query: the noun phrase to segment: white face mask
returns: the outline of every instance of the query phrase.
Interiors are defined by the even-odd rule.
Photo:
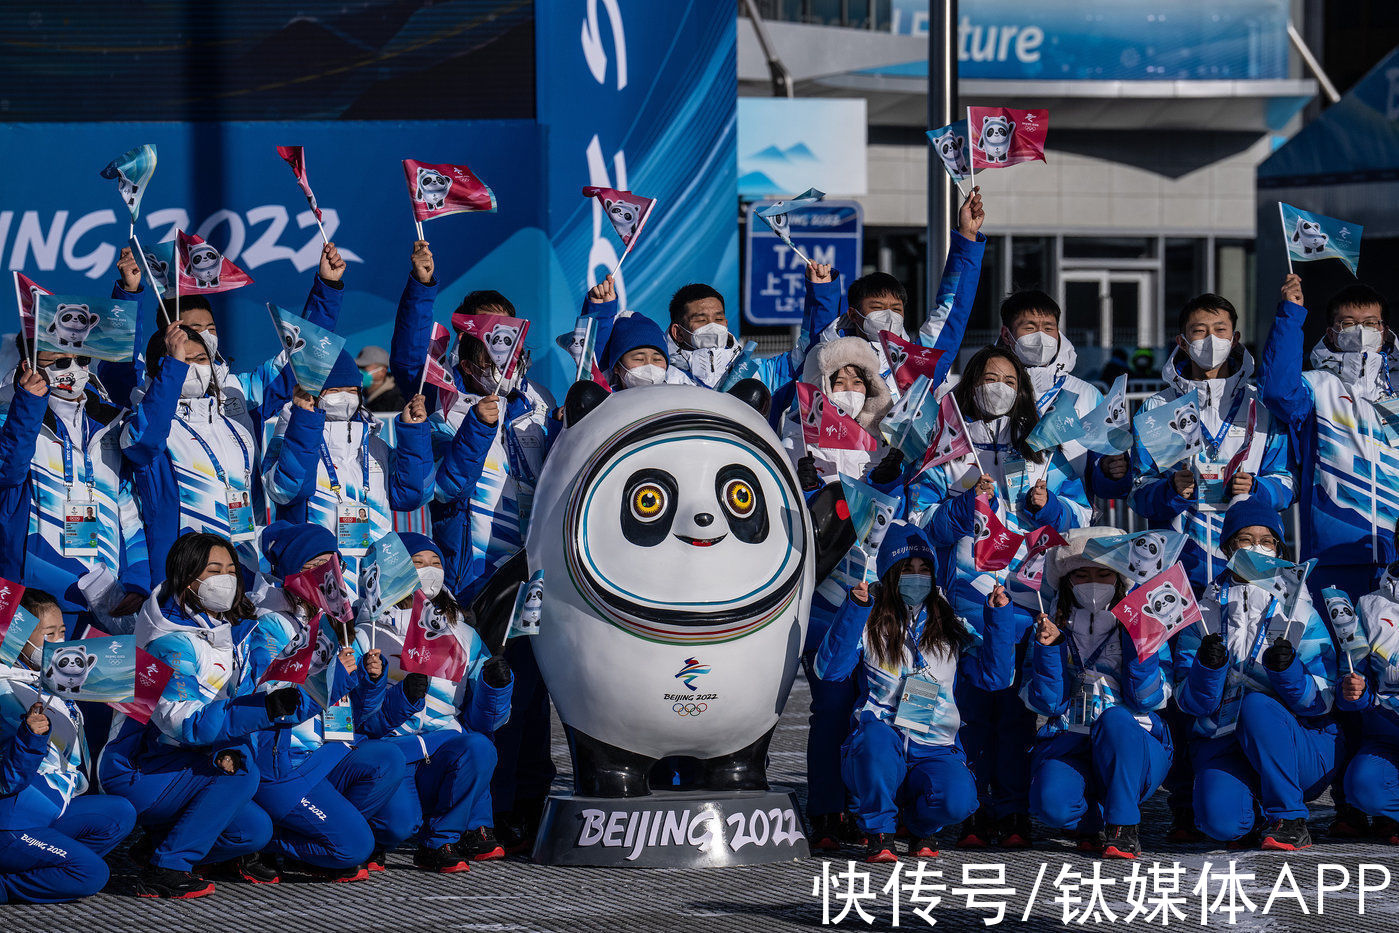
[[[204,343],[211,361],[217,358],[218,352],[218,337],[217,332],[211,329],[198,333]]]
[[[688,331],[690,343],[694,349],[717,349],[727,346],[729,339],[729,332],[726,325],[716,322],[703,325],[693,331]]]
[[[214,613],[228,612],[233,606],[236,598],[237,580],[235,574],[219,574],[200,581],[196,587],[196,594],[200,603],[206,611]]]
[[[1189,341],[1187,345],[1187,353],[1192,362],[1202,370],[1212,370],[1220,366],[1228,359],[1233,347],[1233,341],[1212,335],[1200,339]]]
[[[858,391],[838,391],[829,393],[829,399],[847,416],[853,417],[861,412],[865,404],[866,393]]]
[[[1015,338],[1013,350],[1025,366],[1034,367],[1048,365],[1055,357],[1059,348],[1059,339],[1043,331],[1035,331]]]
[[[1261,545],[1250,545],[1242,549],[1272,558],[1279,556],[1274,548]]]
[[[357,392],[334,392],[321,396],[318,402],[318,406],[325,414],[327,420],[342,422],[350,420],[359,408],[359,401]]]
[[[889,309],[881,309],[870,312],[863,316],[861,326],[863,332],[867,338],[873,341],[878,340],[880,331],[888,331],[900,337],[906,337],[903,323],[904,319],[902,313]]]
[[[982,383],[974,388],[974,397],[978,406],[987,416],[996,417],[1004,415],[1010,411],[1014,404],[1018,390],[1003,382]]]
[[[181,398],[194,398],[204,395],[208,388],[212,377],[212,366],[208,364],[190,364],[181,391]]]
[[[56,369],[49,367],[40,367],[48,382],[50,392],[58,398],[68,400],[76,400],[82,396],[90,377],[89,370],[72,362],[66,369]]]
[[[1382,347],[1385,335],[1383,328],[1377,329],[1367,327],[1357,324],[1351,324],[1334,330],[1336,347],[1342,352],[1358,352],[1378,350]]]
[[[1108,609],[1117,589],[1114,584],[1098,582],[1073,583],[1073,592],[1076,600],[1081,607],[1093,611],[1103,611]]]
[[[653,364],[645,364],[641,366],[623,369],[620,375],[624,387],[636,387],[661,384],[665,381],[666,367]]]
[[[442,590],[444,583],[444,570],[440,567],[419,567],[417,571],[420,583],[420,588],[425,596],[430,599],[435,598]]]

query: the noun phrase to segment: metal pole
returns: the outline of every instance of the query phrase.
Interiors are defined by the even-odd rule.
[[[927,116],[929,129],[946,125],[955,121],[959,110],[957,66],[958,0],[929,0],[929,19]],[[950,227],[954,209],[953,184],[936,155],[929,151],[927,175],[927,211],[928,217],[924,301],[925,310],[930,309],[936,295],[943,265],[949,248]]]

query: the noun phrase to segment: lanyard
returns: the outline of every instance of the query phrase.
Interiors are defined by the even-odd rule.
[[[1255,638],[1248,655],[1244,660],[1250,666],[1254,664],[1267,636],[1270,622],[1279,604],[1277,598],[1272,598],[1259,619],[1258,633]],[[1228,648],[1228,633],[1229,619],[1227,609],[1229,601],[1229,593],[1230,585],[1222,586],[1219,599],[1220,605],[1220,620],[1221,634],[1225,642],[1226,652]],[[1247,601],[1246,593],[1242,608],[1247,612]]]
[[[1206,435],[1201,424],[1202,433],[1205,437],[1205,445],[1211,459],[1214,459],[1237,415],[1244,397],[1245,393],[1242,389],[1235,393],[1235,397],[1227,417],[1222,422],[1219,431],[1213,435]]]
[[[63,445],[64,463],[64,477],[66,485],[71,486],[74,480],[73,459],[73,445],[71,437],[66,427],[61,419],[56,419],[57,432]],[[95,484],[92,462],[90,451],[90,440],[89,427],[84,416],[83,431],[84,484],[91,489]]]
[[[1082,658],[1072,631],[1065,632],[1066,646],[1070,654],[1072,663],[1078,669],[1078,677],[1081,681],[1088,669],[1092,667],[1102,655],[1116,633],[1116,625],[1114,625],[1085,662]]]
[[[1060,391],[1066,379],[1066,376],[1060,376],[1052,383],[1050,387],[1039,399],[1036,403],[1037,412],[1042,413],[1045,407]]]
[[[913,672],[915,676],[924,672],[929,666],[922,655],[918,645],[925,626],[926,626],[925,609],[920,608],[918,613],[910,623],[908,636],[910,640],[912,657],[915,667]],[[919,624],[920,617],[924,623]]]
[[[366,430],[360,448],[362,502],[369,503],[369,466],[368,433]],[[340,498],[341,487],[335,467],[327,446],[323,440],[320,449],[321,458],[329,477],[332,490]]]
[[[213,465],[219,480],[224,484],[226,488],[231,490],[232,486],[226,473],[210,445],[181,418],[176,417],[178,421],[200,446]],[[226,415],[220,414],[230,433],[237,442],[242,454],[245,478],[250,474],[251,465],[247,446],[233,424]]]
[[[522,446],[516,436],[513,424],[504,419],[501,426],[502,436],[511,466],[511,472],[517,475],[517,485],[522,482],[531,488],[535,486],[536,480],[535,474],[529,463]]]

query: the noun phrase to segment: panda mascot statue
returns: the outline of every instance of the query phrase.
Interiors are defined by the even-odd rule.
[[[512,600],[524,578],[543,570],[543,594],[533,652],[570,742],[578,798],[650,797],[652,768],[663,758],[693,758],[694,789],[708,796],[769,790],[765,770],[768,744],[796,676],[814,587],[855,541],[838,483],[828,485],[808,503],[782,444],[764,416],[771,398],[760,382],[745,379],[726,394],[699,387],[672,385],[637,387],[610,395],[590,382],[575,383],[564,404],[566,427],[553,445],[536,487],[525,549],[497,574],[473,608]]]

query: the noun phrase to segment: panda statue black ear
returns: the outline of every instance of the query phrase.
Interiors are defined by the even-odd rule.
[[[758,412],[765,418],[769,416],[772,399],[771,393],[765,384],[754,378],[746,378],[738,382],[727,390],[727,394],[734,396]]]
[[[495,647],[504,645],[519,586],[529,578],[528,558],[525,550],[521,549],[499,566],[486,581],[470,605],[471,623],[493,654],[503,652],[503,647],[498,652]]]
[[[827,484],[807,501],[813,525],[817,580],[824,580],[836,567],[858,539],[840,483],[834,482]]]
[[[566,427],[572,427],[607,398],[609,393],[602,387],[589,380],[582,380],[574,383],[567,392],[564,404],[564,419]]]

